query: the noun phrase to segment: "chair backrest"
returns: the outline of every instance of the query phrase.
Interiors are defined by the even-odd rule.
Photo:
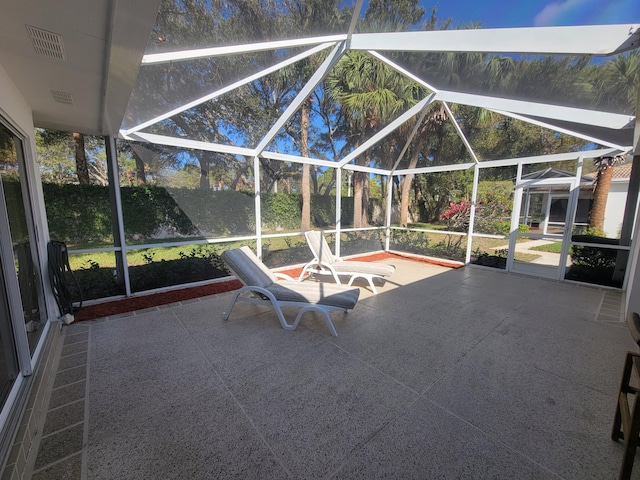
[[[316,259],[322,262],[329,264],[335,263],[336,260],[325,238],[321,231],[311,231],[304,232],[309,246]]]
[[[631,334],[633,339],[640,348],[640,315],[636,312],[629,312],[627,319],[627,323]]]
[[[245,286],[256,286],[264,288],[268,287],[278,280],[275,276],[258,258],[248,246],[244,246],[236,249],[231,249],[223,252],[221,256],[232,272]]]

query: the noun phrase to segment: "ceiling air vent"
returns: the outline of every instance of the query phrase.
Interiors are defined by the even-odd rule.
[[[28,25],[26,27],[33,44],[35,51],[42,56],[58,60],[66,61],[66,54],[64,50],[63,37],[57,34]]]
[[[73,105],[73,98],[71,94],[69,93],[55,90],[51,90],[52,95],[54,99],[56,102],[69,105]]]

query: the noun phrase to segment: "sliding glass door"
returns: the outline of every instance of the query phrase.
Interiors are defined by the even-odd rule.
[[[35,231],[28,191],[28,183],[25,167],[24,145],[22,139],[0,120],[0,305],[0,406],[3,406],[12,385],[20,371],[24,374],[31,374],[31,360],[46,323],[46,314],[38,254],[35,239]]]

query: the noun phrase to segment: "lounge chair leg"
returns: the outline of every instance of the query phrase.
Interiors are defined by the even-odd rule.
[[[300,310],[293,324],[292,329],[295,329],[298,325],[303,315],[308,311],[316,311],[323,315],[328,328],[333,336],[338,336],[337,332],[330,318],[328,311],[324,309],[314,305],[305,307]],[[345,308],[345,312],[347,311]]]
[[[377,291],[373,282],[373,276],[371,275],[367,275],[362,274],[358,275],[353,275],[350,279],[348,283],[348,286],[352,286],[353,283],[355,279],[360,278],[367,280],[370,286],[373,293],[377,295]]]
[[[222,318],[224,321],[228,320],[232,310],[234,307],[238,297],[242,292],[242,290],[237,290],[233,295],[231,300],[226,310],[227,311],[222,312]]]

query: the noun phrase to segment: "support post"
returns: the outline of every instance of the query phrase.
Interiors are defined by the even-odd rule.
[[[385,243],[384,249],[387,253],[390,248],[390,228],[392,212],[393,185],[393,177],[390,173],[387,177],[387,203],[385,223]]]
[[[623,219],[620,235],[619,245],[624,246],[630,246],[638,202],[640,187],[640,154],[634,155],[627,194]],[[615,268],[613,275],[613,281],[622,281],[625,277],[629,256],[629,251],[623,250],[619,250],[617,254]]]
[[[118,171],[117,152],[114,136],[104,136],[107,164],[108,186],[110,204],[111,220],[114,242],[114,246],[120,250],[115,251],[116,267],[114,274],[116,281],[119,285],[124,285],[126,297],[131,296],[131,288],[127,262],[126,247],[126,242],[124,232],[123,213]]]
[[[465,264],[469,264],[471,260],[473,237],[475,219],[475,215],[477,200],[477,195],[479,179],[479,175],[480,169],[478,164],[475,164],[474,169],[474,173],[472,193],[469,225],[467,237],[467,244],[465,260]]]
[[[513,207],[511,219],[509,246],[506,270],[510,272],[513,268],[517,236],[520,212],[522,200],[523,187],[519,185],[521,181],[523,166],[522,162],[519,162],[517,167],[516,186],[514,193]]]
[[[340,243],[341,221],[341,201],[342,179],[342,168],[337,168],[336,173],[336,199],[335,206],[336,204],[335,221],[336,228],[335,239],[335,256],[340,258]]]
[[[256,243],[256,254],[261,261],[262,259],[262,239],[261,216],[261,198],[260,194],[261,190],[260,179],[260,166],[259,157],[255,156],[253,160],[254,178],[254,194],[255,225]]]

